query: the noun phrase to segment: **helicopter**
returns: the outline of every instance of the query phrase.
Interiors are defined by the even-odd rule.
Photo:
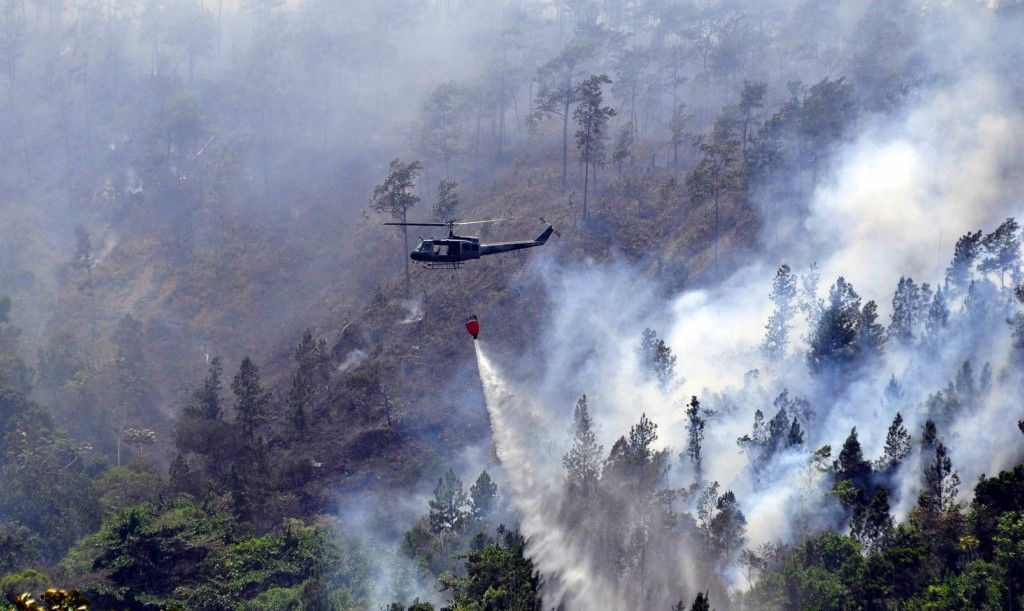
[[[466,261],[478,259],[483,256],[509,252],[544,245],[548,239],[555,231],[553,226],[549,224],[543,233],[534,240],[481,244],[479,237],[455,235],[455,227],[497,222],[508,219],[494,219],[481,221],[453,221],[429,223],[425,222],[388,222],[383,225],[401,226],[448,227],[448,238],[437,238],[421,239],[416,248],[410,252],[410,258],[430,269],[458,269]]]

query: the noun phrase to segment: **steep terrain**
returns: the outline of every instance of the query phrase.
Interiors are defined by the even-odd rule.
[[[245,0],[238,8],[193,0],[130,2],[10,3],[0,8],[0,119],[11,152],[0,161],[0,579],[4,600],[56,584],[79,591],[47,593],[49,607],[88,601],[98,608],[406,609],[863,608],[1016,608],[1021,602],[1020,405],[1024,305],[1019,196],[1023,184],[1020,3],[713,1],[439,3]],[[384,221],[503,218],[471,229],[485,241],[535,238],[549,222],[560,232],[542,247],[467,263],[461,270],[410,269],[403,236]],[[479,343],[462,329],[471,313],[483,323]],[[409,247],[435,230],[410,227]]]

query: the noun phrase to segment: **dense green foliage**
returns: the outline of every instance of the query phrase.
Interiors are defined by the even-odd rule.
[[[1024,465],[977,482],[973,505],[966,512],[957,507],[941,512],[926,506],[916,510],[881,543],[866,551],[861,541],[838,533],[824,533],[794,547],[764,547],[754,563],[757,580],[753,588],[742,597],[742,603],[751,609],[866,609],[889,608],[928,609],[998,609],[1019,608],[1024,602],[1021,580],[1024,575],[1024,496],[1020,493],[1024,480]]]
[[[517,532],[511,531],[504,532],[499,528],[499,541],[489,541],[482,547],[468,553],[465,558],[466,566],[466,577],[446,580],[444,588],[451,591],[452,608],[456,611],[534,611],[543,607],[538,590],[539,578],[530,559],[524,556],[525,542]]]
[[[329,529],[322,526],[308,526],[297,520],[289,520],[265,535],[245,534],[223,505],[212,500],[200,505],[186,498],[151,502],[120,509],[108,515],[97,532],[79,541],[58,567],[97,607],[144,609],[179,608],[202,609],[247,608],[297,608],[321,599],[342,608],[365,605],[368,567],[358,545],[333,539]]]

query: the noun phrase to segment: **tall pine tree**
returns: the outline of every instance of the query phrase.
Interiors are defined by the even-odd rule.
[[[254,441],[256,430],[268,421],[271,393],[262,387],[259,370],[247,355],[242,361],[238,372],[234,377],[231,384],[231,388],[235,396],[235,409],[238,420],[248,435],[250,443]]]
[[[466,510],[467,496],[461,480],[450,468],[439,480],[429,504],[428,520],[431,531],[435,534],[440,534],[454,532],[460,530],[464,524],[467,516]]]
[[[701,485],[703,481],[703,468],[702,449],[706,419],[702,417],[700,404],[696,396],[693,396],[686,410],[686,416],[688,428],[687,433],[687,443],[686,454],[693,466],[695,483]]]
[[[762,355],[770,363],[777,363],[784,358],[788,344],[788,334],[793,322],[793,318],[797,310],[796,298],[797,294],[797,278],[788,265],[783,264],[777,271],[770,294],[770,298],[774,305],[774,309],[766,325],[766,333],[761,346]]]
[[[589,498],[596,489],[601,469],[602,448],[597,442],[593,423],[588,410],[587,398],[584,394],[578,401],[574,411],[572,434],[573,439],[571,448],[562,459],[566,471],[565,482],[568,494],[579,499]]]

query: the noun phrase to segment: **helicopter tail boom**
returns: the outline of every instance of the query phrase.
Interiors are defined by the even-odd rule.
[[[554,231],[553,227],[549,226],[536,240],[529,241],[511,242],[488,244],[480,244],[480,256],[514,251],[544,245]]]
[[[535,240],[536,245],[541,245],[545,244],[548,239],[552,234],[554,230],[553,226],[549,225],[545,231]]]

